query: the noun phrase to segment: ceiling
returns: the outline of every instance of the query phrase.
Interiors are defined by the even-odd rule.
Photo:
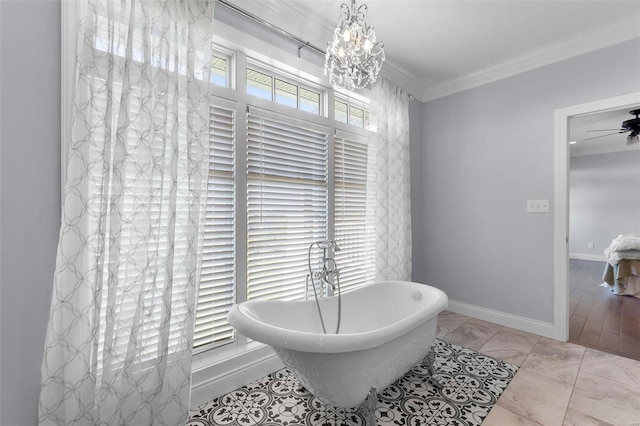
[[[604,112],[584,115],[570,118],[569,123],[569,140],[577,142],[570,145],[570,152],[572,156],[636,150],[640,150],[640,144],[635,144],[630,146],[626,145],[626,140],[628,133],[610,134],[616,131],[593,131],[593,130],[616,129],[620,129],[622,122],[636,117],[629,114],[629,111],[633,109],[639,109],[640,105],[628,108]],[[609,135],[607,136],[598,137],[602,135]],[[586,139],[597,137],[596,139]]]
[[[374,26],[378,40],[384,43],[386,58],[383,72],[405,87],[420,100],[430,100],[501,78],[640,36],[640,1],[582,1],[538,0],[520,1],[510,0],[496,1],[474,0],[366,0],[369,10],[368,23]],[[238,6],[324,50],[338,19],[342,0],[231,0]]]

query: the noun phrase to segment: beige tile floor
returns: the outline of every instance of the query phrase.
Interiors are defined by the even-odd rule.
[[[482,426],[526,425],[564,426],[640,426],[640,362],[630,359],[569,343],[561,342],[446,311],[440,314],[438,337],[521,367],[518,372],[485,420]]]

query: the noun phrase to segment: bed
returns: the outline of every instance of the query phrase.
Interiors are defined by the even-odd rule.
[[[603,280],[609,287],[614,294],[623,295],[628,295],[640,298],[640,233],[634,234],[626,234],[620,235],[614,239],[609,247],[604,251],[607,261],[603,275]]]

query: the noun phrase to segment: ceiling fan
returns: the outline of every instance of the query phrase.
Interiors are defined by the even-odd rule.
[[[610,129],[590,130],[586,130],[586,132],[613,131],[615,132],[608,134],[585,139],[585,140],[589,140],[613,135],[618,134],[630,132],[627,138],[627,145],[635,144],[640,142],[639,138],[640,132],[640,109],[636,109],[629,112],[631,115],[635,115],[635,118],[623,121],[620,129]]]

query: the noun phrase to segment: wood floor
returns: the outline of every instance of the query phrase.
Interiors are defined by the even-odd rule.
[[[600,287],[605,263],[599,262],[571,259],[569,276],[570,302],[569,341],[608,352],[634,359],[640,360],[640,298],[614,295],[608,288]]]

